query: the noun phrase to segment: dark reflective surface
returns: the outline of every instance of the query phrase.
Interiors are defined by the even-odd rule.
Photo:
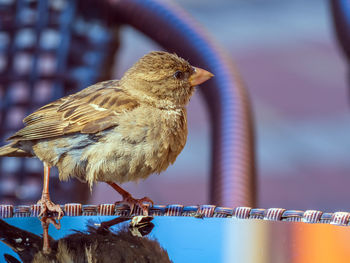
[[[141,227],[130,227],[130,220],[107,216],[92,216],[88,217],[65,217],[60,221],[61,226],[59,230],[49,223],[48,236],[49,249],[43,250],[45,235],[45,225],[36,218],[11,218],[0,221],[0,262],[32,262],[69,262],[72,258],[74,262],[137,262],[182,262],[337,262],[346,261],[350,256],[349,244],[350,240],[350,228],[323,224],[314,224],[283,222],[277,222],[258,220],[242,220],[227,218],[160,217],[156,217],[149,223],[141,223]]]

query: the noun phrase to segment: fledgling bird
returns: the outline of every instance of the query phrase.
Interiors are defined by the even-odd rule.
[[[0,148],[0,156],[21,157],[37,157],[44,163],[44,180],[42,196],[38,202],[41,206],[40,216],[50,212],[58,212],[60,218],[63,213],[59,205],[55,205],[50,199],[49,192],[49,177],[50,167],[58,167],[60,180],[67,180],[72,176],[88,183],[91,189],[94,182],[99,181],[106,182],[122,195],[124,203],[128,203],[132,212],[134,205],[140,206],[146,215],[146,202],[154,203],[147,197],[135,199],[126,191],[116,184],[144,179],[153,173],[160,173],[173,163],[185,145],[187,137],[187,118],[186,107],[194,91],[194,87],[210,79],[213,75],[209,71],[191,66],[187,61],[174,54],[158,51],[148,53],[134,64],[124,75],[120,80],[111,80],[98,83],[76,93],[57,100],[42,107],[22,120],[26,126],[9,138],[10,143]]]

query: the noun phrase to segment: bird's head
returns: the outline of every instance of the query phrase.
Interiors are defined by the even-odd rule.
[[[191,66],[187,61],[177,56],[177,55],[159,51],[155,51],[147,54],[134,64],[125,74],[121,80],[121,84],[131,93],[141,99],[152,101],[157,101],[162,104],[163,107],[182,107],[187,104],[194,91],[194,87],[202,83],[211,78],[213,74],[205,70]]]

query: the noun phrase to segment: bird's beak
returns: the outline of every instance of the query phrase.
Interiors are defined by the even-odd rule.
[[[189,80],[190,84],[192,87],[201,84],[214,76],[213,74],[208,71],[205,70],[200,68],[194,67],[194,73],[190,76]]]

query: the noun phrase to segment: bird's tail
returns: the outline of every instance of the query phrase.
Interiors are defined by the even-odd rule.
[[[32,155],[15,146],[15,143],[11,143],[1,147],[0,148],[0,156],[15,157],[31,157]]]

